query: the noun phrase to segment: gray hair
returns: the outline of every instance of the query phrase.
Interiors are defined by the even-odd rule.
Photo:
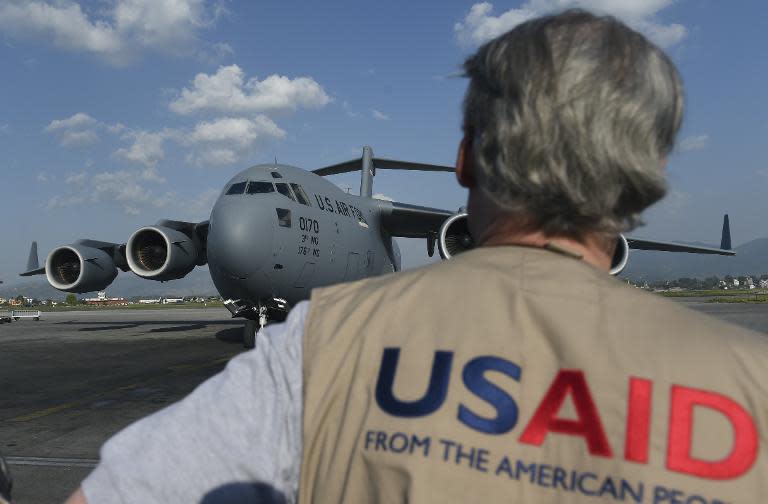
[[[474,167],[479,187],[504,211],[524,217],[531,226],[551,234],[579,235],[587,230],[615,234],[638,225],[641,212],[666,194],[665,161],[672,148],[683,116],[683,90],[680,78],[671,60],[647,39],[612,17],[598,17],[581,10],[570,10],[560,14],[531,20],[487,43],[465,62],[464,68],[470,83],[464,102],[464,127],[472,142]]]

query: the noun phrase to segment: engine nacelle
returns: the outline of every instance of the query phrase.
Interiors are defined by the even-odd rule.
[[[191,238],[182,232],[162,226],[149,226],[140,229],[131,236],[126,245],[126,259],[131,270],[137,275],[144,278],[160,281],[164,281],[176,279],[183,277],[195,267],[198,255],[198,244]]]
[[[619,234],[617,241],[617,245],[612,260],[610,274],[615,276],[621,273],[627,265],[629,257],[629,246],[627,240],[623,234]]]
[[[463,212],[454,215],[445,220],[440,229],[438,239],[438,250],[442,259],[449,259],[455,255],[471,249],[475,246],[474,241],[469,232],[467,221],[467,213]]]
[[[442,225],[439,232],[438,243],[438,249],[442,259],[449,259],[453,256],[471,249],[475,246],[474,241],[469,232],[467,221],[467,213],[458,213],[448,218]],[[621,273],[627,265],[629,256],[629,246],[627,240],[622,233],[618,235],[617,244],[612,260],[610,274],[615,276]]]
[[[46,277],[51,286],[59,290],[68,292],[79,293],[102,290],[112,283],[117,275],[118,271],[111,256],[102,250],[77,244],[55,248],[48,256],[46,260]]]

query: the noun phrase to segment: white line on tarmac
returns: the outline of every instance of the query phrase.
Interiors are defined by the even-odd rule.
[[[70,467],[95,467],[99,461],[98,459],[69,458],[41,457],[7,456],[5,459],[9,465],[26,466]]]

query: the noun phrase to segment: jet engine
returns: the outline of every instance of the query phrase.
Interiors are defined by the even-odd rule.
[[[475,246],[474,242],[469,232],[466,213],[458,213],[445,220],[440,229],[438,239],[438,249],[442,259],[449,259],[453,256],[471,249]],[[624,270],[628,262],[629,254],[629,246],[627,240],[624,235],[620,234],[617,241],[617,245],[612,260],[610,275],[618,275]]]
[[[55,248],[47,257],[45,270],[48,282],[55,288],[62,291],[77,293],[90,292],[104,289],[111,284],[117,275],[118,271],[111,256],[100,249],[77,244]]]
[[[474,241],[470,235],[467,223],[467,213],[463,212],[454,215],[445,220],[440,229],[438,237],[438,247],[439,253],[442,259],[449,259],[455,255],[474,248]]]
[[[628,262],[629,256],[629,246],[627,240],[623,234],[619,234],[615,251],[612,260],[610,274],[615,276],[621,273],[625,268]]]
[[[162,226],[150,226],[139,229],[131,236],[126,245],[126,257],[129,267],[137,275],[150,280],[165,281],[181,278],[191,271],[195,266],[197,261],[199,244],[194,240],[180,231]]]

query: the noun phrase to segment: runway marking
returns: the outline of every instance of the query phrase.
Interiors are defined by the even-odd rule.
[[[68,467],[81,467],[92,468],[97,466],[99,459],[71,458],[43,457],[8,456],[5,459],[9,465],[24,466]]]
[[[67,403],[41,410],[35,412],[10,419],[10,421],[15,422],[24,422],[40,418],[68,409],[77,405],[83,401],[77,401],[75,402]]]
[[[9,419],[10,422],[25,422],[42,418],[75,407],[92,402],[105,396],[114,393],[134,389],[170,374],[207,368],[220,364],[229,360],[238,353],[234,353],[231,355],[222,357],[200,364],[181,365],[167,367],[171,372],[164,375],[159,375],[144,381],[121,386],[107,391],[97,393],[86,397],[80,400],[67,403],[40,410],[24,415]]]

